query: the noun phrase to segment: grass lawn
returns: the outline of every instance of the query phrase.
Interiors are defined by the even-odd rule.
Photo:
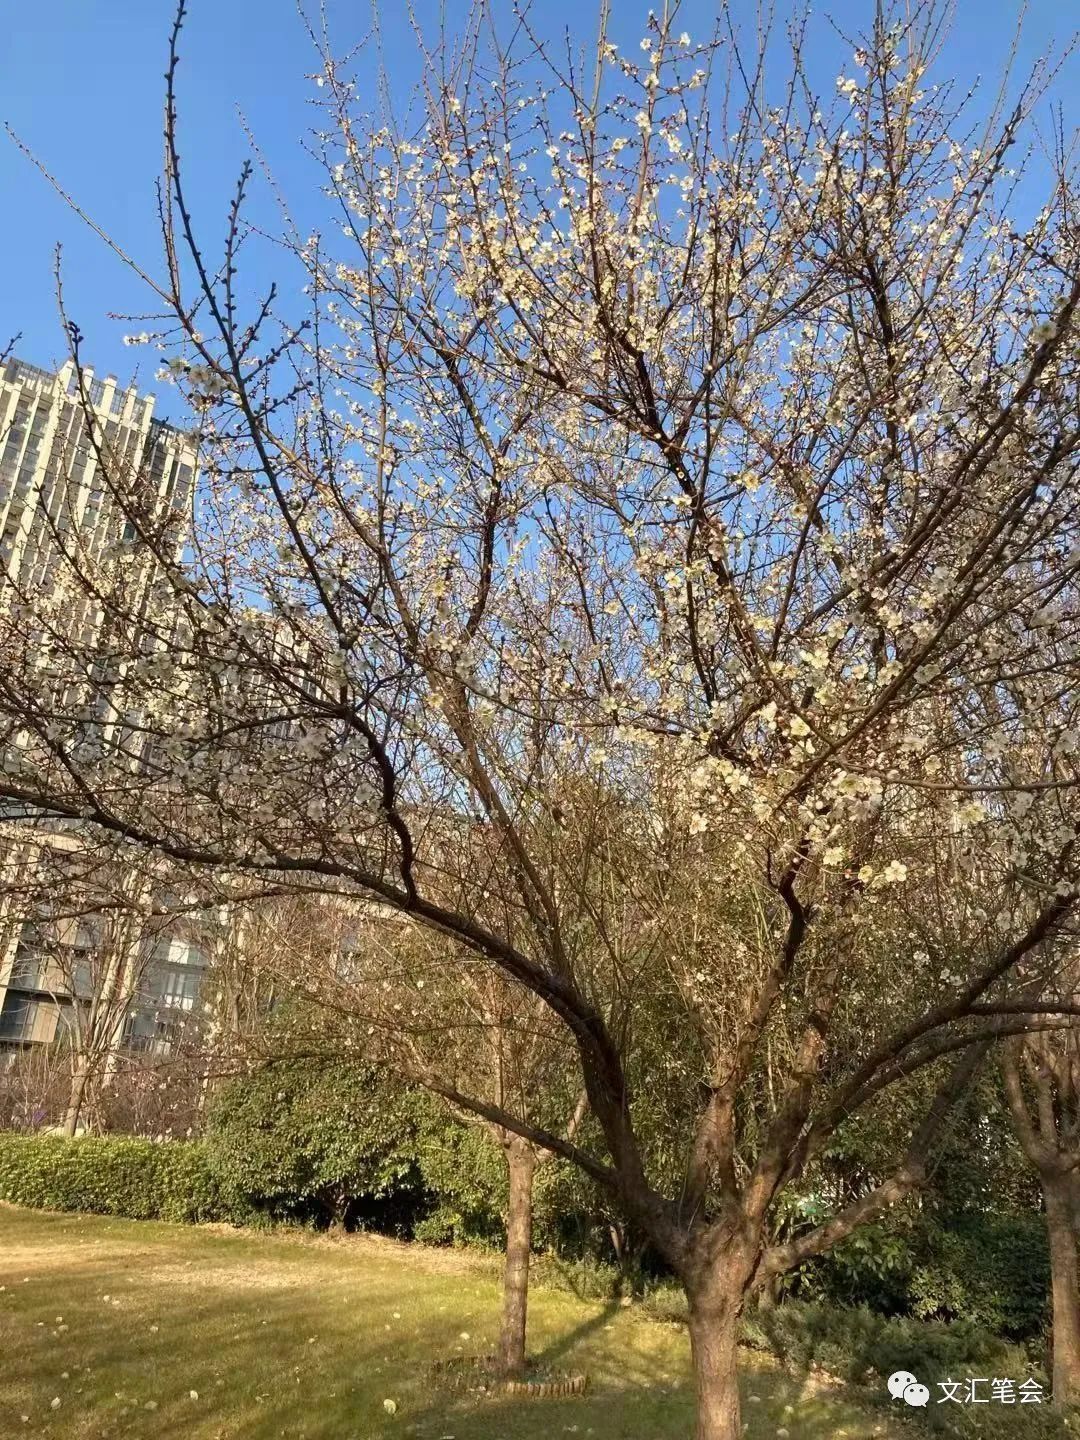
[[[428,1372],[433,1360],[491,1349],[498,1324],[498,1284],[490,1266],[469,1257],[366,1237],[272,1236],[0,1208],[0,1436],[45,1435],[61,1440],[138,1437],[142,1440],[322,1440],[541,1440],[571,1434],[603,1440],[660,1440],[692,1434],[687,1341],[680,1329],[648,1321],[630,1309],[585,1302],[556,1291],[535,1291],[530,1313],[531,1350],[556,1368],[589,1372],[590,1393],[557,1401],[453,1396],[435,1387]],[[840,1394],[791,1381],[758,1357],[746,1355],[744,1402],[750,1440],[772,1440],[785,1429],[794,1440],[866,1440],[891,1433],[881,1417],[845,1401]]]

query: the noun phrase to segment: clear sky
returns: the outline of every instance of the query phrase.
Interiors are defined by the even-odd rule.
[[[173,0],[35,0],[5,7],[0,48],[0,114],[86,209],[149,270],[159,270],[154,186],[160,170],[163,76]],[[247,147],[240,116],[250,125],[280,184],[301,213],[316,201],[317,175],[300,144],[311,123],[315,62],[292,0],[191,0],[180,79],[182,142],[193,207],[208,245],[217,248],[223,236],[225,207]],[[53,249],[61,243],[67,308],[86,334],[86,361],[127,380],[139,364],[142,382],[153,389],[151,352],[122,346],[123,333],[144,327],[109,318],[109,313],[146,311],[146,293],[68,209],[5,135],[0,135],[0,344],[20,330],[19,356],[44,366],[65,358],[53,280]],[[1014,0],[959,0],[947,58],[962,81],[997,73],[1009,47],[1019,9]],[[851,53],[829,24],[853,34],[871,18],[871,0],[834,0],[816,5],[810,53],[811,71],[828,95]],[[391,88],[407,96],[414,75],[415,51],[402,0],[379,3],[383,58]],[[1072,30],[1068,0],[1030,0],[1020,52],[1021,69],[1042,52],[1060,53]],[[554,38],[571,29],[584,41],[595,29],[596,0],[535,0],[534,11],[540,31]],[[370,28],[370,0],[325,0],[332,30],[344,50]],[[628,48],[643,34],[647,5],[633,0],[612,0],[614,40]],[[703,39],[716,17],[716,0],[682,0],[678,26]],[[465,0],[413,0],[419,23],[434,30],[443,9],[451,27],[466,9]],[[1080,91],[1080,67],[1072,60],[1057,88],[1070,127],[1078,117],[1067,97]],[[755,0],[730,0],[736,16],[752,22]],[[267,220],[273,213],[266,192],[256,196],[257,214]],[[512,0],[491,0],[496,14],[512,15]],[[774,0],[779,18],[791,13],[795,0]]]

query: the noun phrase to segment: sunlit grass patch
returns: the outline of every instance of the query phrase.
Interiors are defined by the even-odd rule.
[[[332,1242],[299,1235],[261,1235],[0,1208],[0,1436],[39,1435],[70,1440],[389,1440],[410,1435],[422,1440],[541,1440],[570,1433],[602,1440],[685,1437],[692,1429],[687,1342],[681,1329],[650,1321],[634,1310],[540,1289],[533,1296],[530,1349],[549,1368],[590,1374],[589,1393],[553,1401],[449,1394],[431,1381],[433,1361],[492,1350],[498,1322],[498,1279],[488,1262],[359,1236]],[[886,1433],[881,1419],[828,1390],[811,1390],[748,1354],[743,1396],[751,1440],[767,1440],[786,1428],[793,1440],[863,1440]]]

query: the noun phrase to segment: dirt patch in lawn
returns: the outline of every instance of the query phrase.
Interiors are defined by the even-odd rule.
[[[143,1271],[141,1279],[150,1286],[238,1289],[276,1291],[311,1287],[312,1277],[298,1268],[276,1265],[271,1262],[251,1265],[240,1262],[231,1262],[226,1265],[218,1266],[172,1263],[151,1265]]]
[[[84,1265],[122,1261],[126,1268],[142,1261],[151,1259],[160,1251],[155,1247],[138,1247],[119,1239],[115,1242],[104,1240],[85,1241],[81,1239],[70,1240],[66,1236],[62,1245],[56,1237],[50,1237],[50,1244],[34,1244],[4,1236],[0,1248],[0,1261],[3,1265],[6,1281],[9,1276],[21,1281],[20,1270],[37,1271],[71,1270],[73,1264]]]
[[[465,1251],[426,1245],[416,1241],[406,1242],[368,1233],[346,1233],[342,1232],[318,1234],[295,1230],[281,1229],[270,1232],[275,1241],[331,1254],[340,1259],[351,1256],[383,1262],[396,1268],[404,1266],[435,1274],[493,1274],[497,1269],[497,1262],[492,1257]],[[196,1227],[199,1233],[234,1238],[251,1238],[252,1232],[222,1224],[210,1224]]]

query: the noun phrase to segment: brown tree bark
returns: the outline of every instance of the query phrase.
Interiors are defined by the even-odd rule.
[[[1052,1381],[1054,1402],[1059,1405],[1080,1402],[1080,1268],[1072,1189],[1071,1176],[1043,1174],[1042,1183],[1047,1222],[1051,1268],[1052,1315]]]
[[[1006,1099],[1021,1147],[1039,1173],[1046,1215],[1051,1268],[1052,1338],[1051,1362],[1053,1397],[1058,1406],[1080,1401],[1080,1180],[1076,1165],[1076,1098],[1075,1060],[1067,1050],[1055,1052],[1048,1044],[1017,1040],[1005,1047],[1001,1062]]]
[[[509,1196],[504,1277],[504,1297],[498,1356],[499,1373],[509,1378],[520,1378],[524,1373],[526,1361],[526,1335],[528,1290],[533,1228],[533,1188],[536,1160],[532,1145],[517,1137],[511,1137],[505,1143],[509,1180]]]
[[[775,1309],[778,1303],[779,1295],[779,1277],[775,1275],[769,1275],[764,1280],[757,1296],[757,1306],[760,1311],[771,1311]]]
[[[85,1102],[89,1078],[89,1065],[80,1061],[74,1068],[68,1106],[65,1114],[64,1133],[69,1139],[76,1136],[79,1122]]]
[[[745,1292],[746,1272],[738,1257],[721,1256],[709,1266],[709,1273],[699,1278],[692,1274],[685,1283],[689,1304],[689,1326],[697,1405],[696,1440],[741,1440],[742,1430],[737,1368],[738,1324]]]

